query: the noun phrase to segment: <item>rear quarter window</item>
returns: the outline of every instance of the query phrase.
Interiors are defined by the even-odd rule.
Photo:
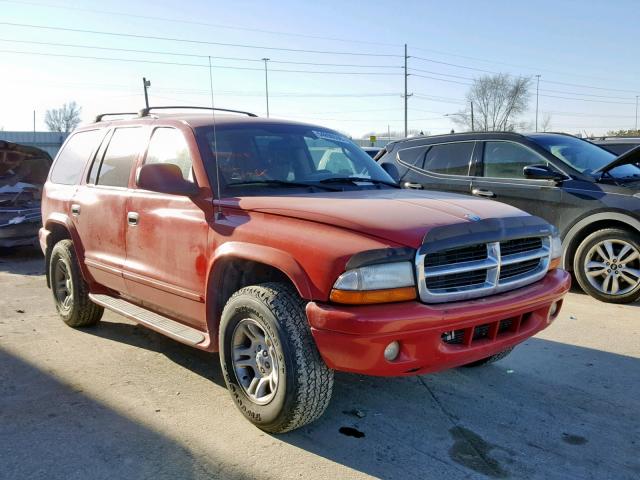
[[[100,130],[90,130],[76,133],[70,137],[59,154],[52,168],[50,179],[52,183],[68,185],[75,185],[79,182],[86,163],[90,159],[104,132]]]
[[[435,145],[428,150],[424,159],[424,164],[423,169],[434,173],[467,176],[469,173],[469,167],[474,147],[474,142],[459,142],[457,143],[451,143]]]

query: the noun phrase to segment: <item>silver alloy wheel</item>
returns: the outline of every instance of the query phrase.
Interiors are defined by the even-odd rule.
[[[70,271],[68,266],[63,260],[58,260],[55,270],[53,284],[54,285],[56,298],[59,304],[64,311],[69,311],[72,305],[73,299],[73,286]]]
[[[256,321],[250,318],[245,318],[239,322],[234,330],[232,338],[232,362],[234,371],[239,384],[250,399],[254,402],[261,405],[269,403],[275,395],[277,390],[279,377],[277,356],[272,339]]]
[[[640,284],[640,252],[629,242],[617,239],[608,239],[594,245],[585,256],[584,271],[589,282],[594,288],[607,295],[623,295],[637,288]]]

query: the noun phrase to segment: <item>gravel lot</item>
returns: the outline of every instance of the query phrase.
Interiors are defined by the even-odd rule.
[[[322,420],[298,431],[279,436],[268,435],[253,427],[238,414],[223,384],[217,357],[171,341],[109,312],[98,327],[81,331],[69,329],[57,317],[42,274],[42,257],[31,249],[0,251],[0,477],[4,479],[90,479],[138,478],[169,479],[231,478],[417,478],[640,479],[640,304],[621,306],[602,304],[579,292],[570,293],[559,319],[548,329],[516,349],[512,355],[494,365],[480,369],[461,369],[420,377],[387,379],[338,374],[332,403]]]

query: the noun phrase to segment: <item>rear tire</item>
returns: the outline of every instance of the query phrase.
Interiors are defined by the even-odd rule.
[[[77,328],[95,325],[102,317],[104,309],[90,301],[88,287],[81,274],[72,240],[65,239],[60,241],[53,247],[49,264],[49,270],[51,285],[54,301],[58,314],[68,326]]]
[[[221,320],[219,338],[220,361],[227,386],[236,405],[246,418],[260,429],[272,433],[282,433],[298,428],[315,420],[323,414],[330,401],[333,385],[333,372],[323,361],[312,338],[305,312],[305,302],[290,285],[279,283],[266,283],[260,285],[245,287],[234,294],[224,308]]]
[[[592,233],[583,240],[577,249],[574,259],[573,269],[577,281],[584,292],[601,301],[611,303],[631,303],[640,299],[640,236],[623,229],[613,228],[607,228]]]
[[[488,365],[498,361],[504,358],[512,352],[514,347],[511,347],[499,353],[471,363],[463,365],[463,367],[468,368],[478,367]]]

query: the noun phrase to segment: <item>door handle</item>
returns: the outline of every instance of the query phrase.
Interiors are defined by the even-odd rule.
[[[412,189],[422,189],[424,188],[422,184],[418,183],[409,182],[405,182],[404,185],[405,188]]]
[[[129,225],[134,226],[138,225],[139,215],[137,212],[128,212],[127,215],[127,220]]]
[[[496,197],[495,193],[489,190],[477,188],[473,188],[471,192],[473,195],[478,196],[490,198],[494,198]]]
[[[79,204],[72,204],[71,207],[71,214],[74,216],[79,216],[81,211],[81,208]]]

